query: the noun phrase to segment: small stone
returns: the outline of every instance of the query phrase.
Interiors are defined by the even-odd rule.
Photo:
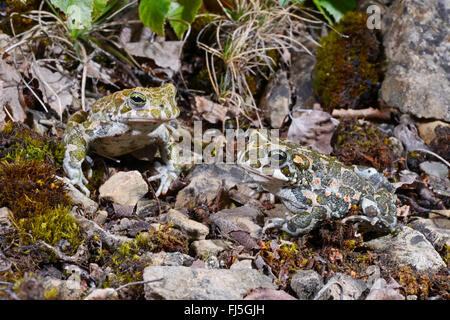
[[[361,298],[363,294],[368,288],[365,282],[361,280],[353,278],[345,274],[340,273],[336,273],[328,279],[327,284],[332,283],[337,283],[328,287],[319,298],[321,300],[341,300],[341,287],[342,289],[342,300],[357,300]]]
[[[135,170],[135,171],[124,172],[122,171],[115,174],[108,179],[99,189],[100,197],[104,199],[109,200],[118,204],[133,206],[148,192],[148,186],[140,172]]]
[[[187,208],[187,207],[200,204],[213,205],[218,193],[219,189],[223,187],[226,191],[238,184],[248,181],[252,181],[252,179],[245,170],[233,164],[201,164],[196,166],[187,177],[190,181],[189,185],[178,192],[175,205],[175,208]]]
[[[191,246],[195,253],[197,257],[217,256],[218,254],[231,247],[231,243],[228,242],[220,239],[214,239],[212,240],[201,240],[193,241],[191,245]]]
[[[108,215],[107,211],[103,210],[98,210],[100,211],[97,211],[93,220],[95,222],[100,225],[104,224],[106,221],[108,217]]]
[[[191,266],[195,259],[190,256],[179,252],[170,252],[170,253],[162,251],[157,253],[147,252],[145,255],[145,257],[151,260],[152,265],[169,266],[187,266],[187,267]]]
[[[118,296],[117,291],[112,288],[106,288],[104,289],[96,289],[91,292],[84,300],[114,300],[118,299]]]
[[[173,222],[175,226],[188,235],[191,239],[196,240],[203,240],[209,233],[209,228],[206,226],[196,221],[190,219],[185,215],[179,211],[171,208],[167,214],[167,222]]]
[[[378,254],[381,264],[388,268],[394,266],[400,267],[405,265],[410,267],[419,272],[430,273],[437,272],[446,266],[439,254],[434,248],[432,244],[428,241],[422,233],[404,225],[396,234],[392,234],[385,236],[363,243],[364,247],[374,250]]]
[[[416,125],[419,132],[420,137],[424,140],[426,144],[430,144],[436,137],[435,128],[438,126],[449,127],[450,125],[450,124],[447,123],[442,121],[433,121],[429,122],[416,122]]]
[[[290,285],[300,300],[312,300],[316,294],[323,286],[323,280],[321,276],[317,272],[313,270],[298,270],[292,278]]]
[[[165,280],[148,283],[144,284],[145,295],[146,299],[151,300],[155,299],[178,300],[241,300],[250,289],[263,288],[276,289],[270,278],[253,269],[219,269],[193,268],[177,266],[149,266],[144,269],[143,278],[144,281],[162,278]]]

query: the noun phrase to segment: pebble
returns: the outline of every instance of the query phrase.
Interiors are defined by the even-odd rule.
[[[123,172],[125,171],[118,172],[111,176],[99,189],[100,197],[118,204],[133,206],[148,192],[148,186],[139,171],[133,170],[135,171]]]

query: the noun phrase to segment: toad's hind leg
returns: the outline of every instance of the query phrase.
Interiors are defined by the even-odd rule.
[[[327,209],[322,206],[313,206],[310,212],[306,211],[302,212],[290,217],[282,218],[276,218],[268,220],[263,228],[263,232],[269,228],[277,228],[282,230],[293,236],[297,236],[303,234],[305,234],[311,231],[322,221],[327,218]]]

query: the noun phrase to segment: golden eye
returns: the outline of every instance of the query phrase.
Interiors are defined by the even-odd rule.
[[[286,153],[282,150],[274,150],[269,152],[270,163],[273,165],[281,165],[285,163],[287,158],[287,157]]]
[[[146,102],[146,96],[143,94],[139,92],[132,92],[129,98],[130,103],[133,108],[135,108],[139,109],[145,106]]]

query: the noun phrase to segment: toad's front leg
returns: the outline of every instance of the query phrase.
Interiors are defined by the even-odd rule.
[[[165,125],[162,125],[148,136],[154,138],[155,138],[157,142],[161,156],[164,165],[158,162],[155,162],[155,168],[159,173],[149,178],[149,181],[160,180],[160,185],[155,194],[157,196],[166,194],[172,182],[177,179],[181,171],[181,166],[179,156],[179,151],[174,138],[169,132]]]
[[[83,133],[75,128],[69,133],[65,135],[64,140],[66,148],[65,152],[65,156],[63,162],[63,168],[67,175],[72,185],[77,186],[88,196],[90,195],[90,192],[85,185],[88,182],[83,173],[82,168],[82,164],[86,156],[87,150],[87,142],[83,137]]]

